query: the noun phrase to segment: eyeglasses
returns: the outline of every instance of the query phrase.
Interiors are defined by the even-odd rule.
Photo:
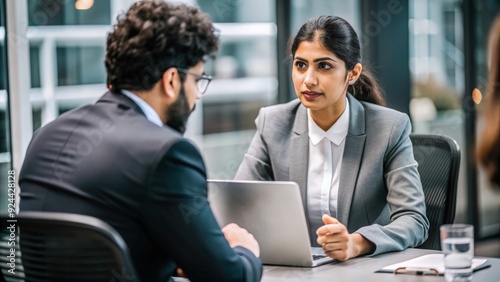
[[[214,77],[205,74],[201,75],[191,72],[185,69],[179,68],[177,68],[178,71],[183,73],[193,75],[196,79],[197,86],[200,93],[203,94],[205,93],[209,85],[213,78]]]

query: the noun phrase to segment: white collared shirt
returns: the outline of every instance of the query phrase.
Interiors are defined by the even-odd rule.
[[[163,127],[164,125],[159,116],[153,108],[146,102],[141,98],[135,94],[130,91],[121,89],[121,93],[123,94],[135,102],[144,113],[145,114],[147,119],[154,124],[158,125],[159,127]]]
[[[309,147],[307,185],[307,208],[310,227],[310,233],[313,237],[319,227],[324,225],[322,221],[322,214],[328,214],[337,218],[337,201],[342,160],[345,146],[345,141],[349,126],[349,117],[350,113],[348,100],[346,98],[346,107],[344,111],[337,121],[326,131],[322,130],[314,121],[311,117],[309,108],[307,112],[308,121]]]

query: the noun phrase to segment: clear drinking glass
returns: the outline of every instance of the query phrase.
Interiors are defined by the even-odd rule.
[[[474,255],[474,226],[467,224],[449,224],[440,226],[440,234],[442,251],[444,252],[445,275],[445,279],[447,282],[456,281],[470,281],[472,277],[472,259]]]

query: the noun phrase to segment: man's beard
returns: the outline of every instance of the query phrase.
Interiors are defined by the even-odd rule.
[[[169,106],[167,114],[167,120],[166,125],[183,134],[185,132],[188,119],[191,113],[195,109],[195,105],[192,110],[190,110],[185,91],[183,84],[180,90],[179,96],[176,102]]]

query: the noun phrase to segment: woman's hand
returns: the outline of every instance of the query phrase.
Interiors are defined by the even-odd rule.
[[[339,261],[343,261],[371,252],[375,248],[374,244],[367,240],[361,235],[357,233],[349,234],[346,227],[335,218],[328,215],[323,215],[322,219],[325,225],[317,229],[318,240],[317,240],[318,244],[321,245],[326,255]]]

